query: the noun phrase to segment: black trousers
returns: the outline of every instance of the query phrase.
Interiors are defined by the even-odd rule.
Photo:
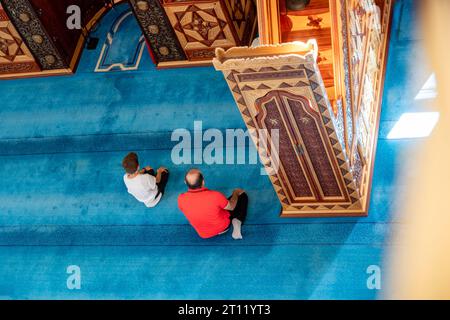
[[[230,211],[230,222],[231,224],[231,220],[235,218],[239,220],[243,223],[245,222],[247,214],[248,202],[248,196],[244,191],[238,198],[238,200],[236,206],[234,210]],[[231,195],[230,197],[227,199],[231,199]]]
[[[168,171],[166,172],[162,172],[161,175],[160,181],[155,184],[158,186],[158,192],[157,196],[159,196],[159,193],[164,194],[165,190],[168,180],[169,176],[169,172]],[[154,169],[150,169],[152,170],[145,170],[144,174],[149,174],[155,177],[156,177],[156,173],[155,173]]]

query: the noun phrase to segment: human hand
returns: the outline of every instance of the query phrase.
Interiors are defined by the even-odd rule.
[[[157,172],[160,173],[164,172],[168,172],[168,169],[164,167],[159,167],[161,168],[158,168]]]
[[[235,194],[239,196],[245,192],[245,190],[238,188],[237,188],[232,192]]]

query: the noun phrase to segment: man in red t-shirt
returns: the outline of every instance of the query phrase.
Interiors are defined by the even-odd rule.
[[[241,189],[235,189],[231,197],[227,199],[222,193],[205,188],[205,183],[202,173],[197,169],[190,169],[185,176],[185,182],[188,187],[188,191],[180,195],[178,199],[178,205],[180,209],[197,232],[201,238],[210,238],[228,231],[231,224],[233,227],[232,237],[235,239],[242,239],[241,226],[245,219],[247,214],[248,198],[247,194]]]

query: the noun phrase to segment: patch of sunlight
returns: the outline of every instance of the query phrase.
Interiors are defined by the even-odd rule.
[[[437,86],[435,74],[433,73],[428,79],[420,90],[418,94],[416,95],[415,100],[424,100],[433,99],[437,97]]]
[[[389,133],[387,137],[389,139],[397,139],[420,138],[426,137],[431,134],[439,119],[439,112],[419,112],[415,113],[404,113],[397,122]]]

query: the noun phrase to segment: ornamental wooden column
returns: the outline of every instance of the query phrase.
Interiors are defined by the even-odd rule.
[[[277,44],[281,42],[280,18],[280,14],[279,5],[278,1],[268,0],[256,0],[257,11],[258,19],[259,43],[262,45],[273,44]]]

